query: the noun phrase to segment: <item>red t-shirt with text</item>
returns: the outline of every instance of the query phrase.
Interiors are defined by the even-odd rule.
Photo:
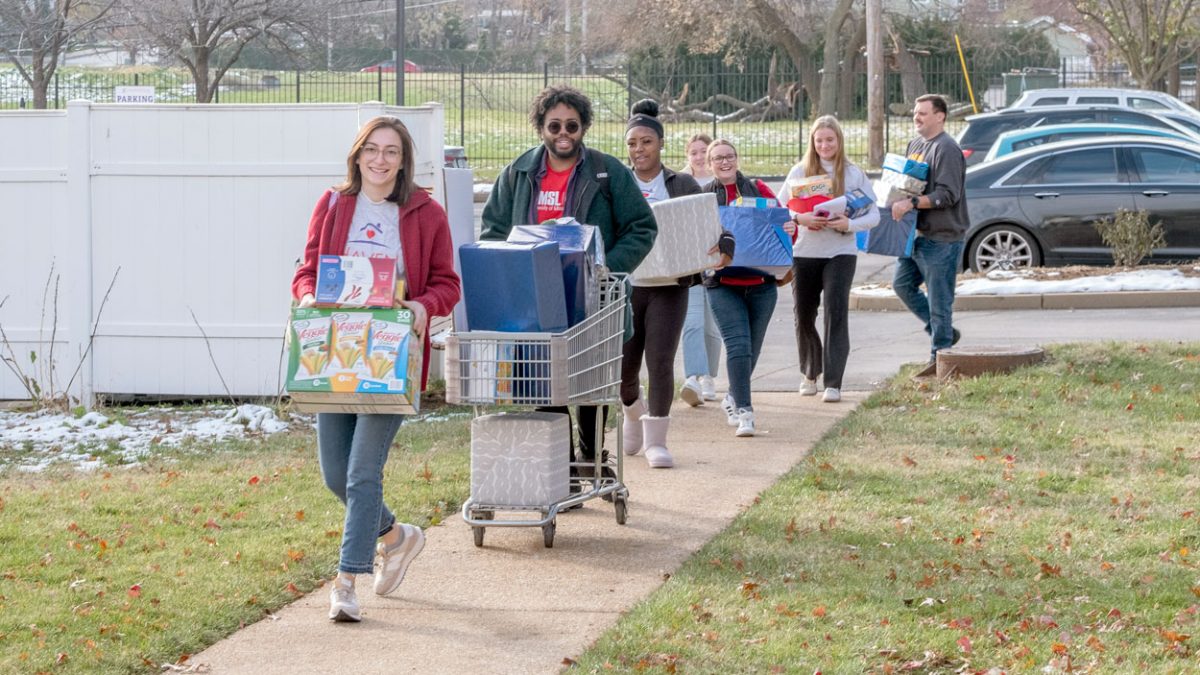
[[[563,216],[569,181],[575,165],[561,172],[557,172],[547,167],[547,171],[541,182],[537,205],[537,219],[539,223],[559,218]]]

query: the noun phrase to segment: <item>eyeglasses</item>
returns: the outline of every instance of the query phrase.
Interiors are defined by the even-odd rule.
[[[568,120],[565,124],[561,123],[557,120],[552,120],[545,125],[545,128],[552,134],[557,135],[565,127],[568,134],[573,135],[581,129],[581,124],[576,120]]]
[[[737,154],[731,154],[727,155],[715,155],[710,158],[710,160],[714,165],[718,164],[722,164],[735,162],[737,158]]]
[[[379,147],[372,145],[364,145],[360,151],[360,156],[369,161],[378,157],[381,151]],[[389,147],[382,150],[385,160],[389,162],[398,162],[401,157],[401,149],[394,147]]]

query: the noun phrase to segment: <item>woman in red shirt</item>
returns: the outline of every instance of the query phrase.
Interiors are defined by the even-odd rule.
[[[321,195],[310,221],[303,262],[292,282],[293,296],[301,307],[313,306],[317,261],[321,254],[395,258],[397,279],[405,282],[406,297],[397,303],[413,312],[412,333],[425,344],[422,389],[425,385],[429,359],[428,317],[449,315],[460,296],[460,281],[453,268],[453,250],[445,210],[414,183],[415,147],[407,128],[395,117],[376,117],[361,129],[348,153],[346,181]],[[355,591],[355,575],[372,573],[379,558],[373,586],[377,595],[392,593],[402,580],[409,565],[424,546],[424,534],[418,526],[398,522],[383,500],[383,469],[391,445],[402,422],[403,415],[321,413],[316,417],[320,466],[325,484],[346,506],[338,575],[333,584],[329,617],[335,621],[360,621],[361,615]]]

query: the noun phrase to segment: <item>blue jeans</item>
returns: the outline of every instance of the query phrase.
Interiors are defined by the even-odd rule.
[[[895,293],[914,315],[923,322],[925,331],[931,335],[931,358],[936,358],[937,351],[951,347],[953,338],[952,313],[955,294],[956,278],[964,245],[964,241],[948,242],[939,242],[918,235],[915,239],[911,258],[898,257],[893,283]],[[926,292],[921,291],[920,284],[925,283]]]
[[[711,307],[706,299],[704,286],[697,285],[690,288],[688,292],[688,301],[682,336],[685,376],[716,376],[721,356],[721,335],[716,325]]]
[[[752,286],[737,286],[723,285],[706,289],[709,302],[722,335],[725,349],[730,392],[736,408],[752,410],[750,381],[759,356],[777,299],[777,288],[772,279],[764,283]]]
[[[392,442],[404,419],[402,415],[321,413],[317,417],[317,432],[320,467],[325,484],[346,505],[346,512],[338,570],[348,574],[368,574],[373,572],[376,540],[390,529],[395,522],[395,517],[383,501],[383,470]]]

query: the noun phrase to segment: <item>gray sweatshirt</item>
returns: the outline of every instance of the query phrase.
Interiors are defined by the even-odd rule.
[[[908,144],[906,153],[908,158],[927,163],[930,167],[925,194],[930,203],[930,209],[917,209],[918,219],[917,229],[921,235],[938,242],[952,242],[961,240],[970,225],[964,189],[965,173],[965,162],[960,146],[944,131],[932,139],[916,138]]]

